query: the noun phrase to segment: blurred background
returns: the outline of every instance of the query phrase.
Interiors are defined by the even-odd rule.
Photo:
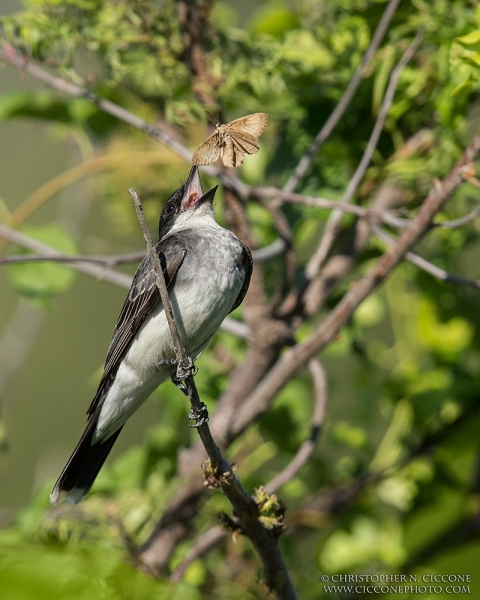
[[[324,592],[319,575],[340,573],[471,574],[471,592],[458,597],[480,597],[478,573],[480,509],[479,425],[480,339],[479,286],[446,284],[406,262],[362,306],[320,357],[329,382],[327,414],[320,441],[309,463],[277,493],[288,509],[282,548],[301,598],[353,598]],[[169,502],[183,485],[177,469],[180,450],[193,444],[197,435],[186,427],[188,409],[184,396],[167,383],[129,420],[89,498],[78,507],[48,508],[48,493],[84,428],[86,411],[100,379],[104,357],[127,290],[56,264],[0,265],[0,583],[9,598],[150,598],[168,594],[175,598],[267,598],[249,540],[228,540],[191,564],[180,584],[166,581],[193,543],[229,507],[219,491],[211,492],[157,579],[135,568],[134,550],[147,539]],[[182,45],[181,2],[76,1],[3,1],[0,6],[2,38],[52,73],[87,88],[155,124],[194,151],[208,133],[203,110],[221,108],[226,121],[253,112],[266,111],[270,117],[256,156],[247,156],[237,175],[248,184],[282,187],[342,95],[369,44],[387,3],[367,0],[316,1],[200,2],[205,18],[203,37],[210,71],[206,81],[193,78]],[[187,175],[190,166],[166,147],[109,116],[87,101],[61,95],[7,64],[0,70],[0,221],[67,253],[114,255],[143,249],[143,240],[127,190],[133,185],[142,199],[152,232],[156,232],[162,204]],[[393,69],[420,28],[426,31],[420,48],[402,72],[376,151],[354,199],[366,207],[385,186],[395,187],[405,219],[414,215],[434,179],[446,176],[480,125],[480,10],[477,2],[402,0],[350,106],[297,187],[298,193],[339,200],[363,154]],[[273,478],[291,459],[308,435],[315,392],[306,369],[281,391],[270,409],[228,448],[228,458],[240,464],[238,474],[249,491]],[[416,250],[442,269],[476,280],[479,276],[479,222],[473,218],[461,228],[435,228]],[[199,362],[199,392],[211,411],[246,352],[246,342],[222,331]],[[320,239],[329,211],[286,203],[281,210],[292,234],[296,259],[295,286]],[[371,236],[322,306],[296,332],[297,341],[305,339],[358,278],[368,271],[387,246]],[[257,247],[269,246],[278,236],[275,220],[265,207],[250,201],[246,208]],[[473,185],[463,185],[436,221],[451,221],[467,215],[479,205],[480,193]],[[282,255],[260,265],[269,298],[278,290],[285,268]],[[359,221],[347,215],[331,256],[344,256],[344,244]],[[0,238],[0,258],[26,251]],[[228,226],[222,190],[214,207],[219,221]],[[117,268],[133,276],[136,263]],[[206,187],[218,181],[203,176]],[[243,319],[242,307],[233,317]]]

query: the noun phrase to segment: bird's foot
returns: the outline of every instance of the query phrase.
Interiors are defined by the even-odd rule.
[[[198,368],[194,364],[191,358],[187,355],[187,362],[186,366],[180,364],[176,358],[166,359],[159,359],[155,365],[159,368],[165,365],[177,365],[177,369],[175,374],[172,379],[176,385],[177,385],[187,379],[190,375],[195,377],[198,372]]]
[[[189,424],[189,427],[193,428],[197,428],[207,423],[208,423],[209,419],[208,410],[206,405],[202,402],[199,408],[192,407],[189,413],[188,418],[196,422],[192,425]]]
[[[188,355],[187,358],[186,365],[183,365],[175,361],[177,365],[177,370],[175,376],[176,381],[180,382],[186,380],[190,376],[195,376],[198,372],[198,368],[194,364],[192,359]]]
[[[159,359],[156,363],[157,368],[160,368],[161,366],[168,365],[172,365],[177,363],[177,360],[174,358],[170,358],[172,359]]]

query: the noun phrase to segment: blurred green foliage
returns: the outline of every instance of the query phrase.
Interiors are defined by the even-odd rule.
[[[478,290],[445,285],[406,263],[366,302],[323,355],[330,382],[328,417],[320,444],[306,467],[278,493],[288,510],[282,545],[301,598],[321,598],[320,574],[402,572],[416,574],[440,572],[476,574],[478,561],[479,457],[480,320]],[[77,509],[46,509],[47,487],[0,537],[0,590],[9,598],[130,598],[267,598],[267,592],[257,584],[257,561],[248,542],[240,538],[193,562],[181,586],[157,581],[127,565],[129,547],[144,540],[181,484],[175,476],[178,450],[196,438],[185,425],[185,403],[176,388],[162,387],[161,422],[150,427],[144,447],[131,449],[101,473],[90,497]],[[480,123],[480,11],[477,5],[459,0],[402,2],[383,43],[370,64],[350,108],[315,159],[297,191],[336,199],[342,194],[364,150],[392,70],[421,25],[426,35],[416,56],[404,70],[372,164],[356,197],[363,204],[387,177],[406,190],[409,210],[418,207],[433,179],[447,173]],[[239,174],[249,183],[283,184],[340,98],[369,43],[386,3],[362,0],[278,2],[273,0],[258,3],[249,15],[238,3],[217,1],[205,26],[206,51],[215,82],[214,95],[228,120],[261,109],[271,116],[258,154],[247,159]],[[183,40],[173,1],[30,0],[26,11],[1,19],[6,40],[64,76],[150,120],[160,119],[181,127],[184,141],[193,149],[204,137],[204,114],[183,58]],[[0,98],[0,119],[33,118],[83,131],[104,155],[137,154],[95,179],[95,197],[104,209],[100,229],[108,244],[138,233],[138,226],[124,201],[125,189],[134,184],[150,217],[159,215],[159,198],[166,198],[188,169],[168,151],[106,115],[85,100],[71,99],[49,92],[15,91]],[[240,464],[239,473],[248,490],[265,483],[290,461],[308,434],[314,387],[305,372],[282,389],[271,409],[230,448],[229,456]],[[420,253],[440,267],[472,277],[478,277],[478,222],[458,230],[437,229],[421,244]],[[212,412],[232,366],[242,360],[245,342],[221,332],[205,357],[196,381],[202,397]],[[12,278],[20,294],[45,298],[68,290],[72,275],[66,268],[47,264],[12,267]],[[282,209],[293,231],[300,272],[316,244],[328,211],[291,205]],[[480,199],[479,190],[464,185],[437,220],[455,219],[468,213]],[[205,531],[229,507],[219,491],[212,493],[194,521],[195,532]],[[256,239],[264,246],[277,237],[268,211],[253,203],[248,209]],[[76,250],[54,222],[27,232],[64,251]],[[404,158],[401,145],[422,128],[430,133],[424,150]],[[359,261],[355,278],[367,271],[384,246],[373,239]],[[263,267],[270,291],[274,291],[283,267],[274,260]],[[170,567],[178,564],[192,545],[189,539],[177,548]],[[305,339],[318,321],[317,316],[298,331],[297,339]],[[155,165],[144,163],[145,155],[157,151],[162,160]],[[330,308],[348,287],[346,280],[329,303]],[[324,508],[335,491],[340,498],[331,510]],[[215,208],[221,221],[222,197]],[[471,594],[480,592],[478,580]]]
[[[12,283],[18,292],[27,297],[41,307],[49,306],[49,299],[57,294],[64,293],[69,290],[75,279],[75,274],[73,270],[59,264],[45,262],[12,264],[9,269]],[[73,254],[77,252],[76,244],[69,234],[56,223],[49,223],[41,225],[23,227],[22,232],[32,238],[40,241],[66,254]],[[19,249],[21,253],[26,253],[23,249]]]

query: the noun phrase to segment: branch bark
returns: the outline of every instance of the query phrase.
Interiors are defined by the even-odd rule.
[[[22,233],[8,227],[0,223],[0,237],[33,251],[52,257],[61,257],[62,253],[49,246]],[[95,264],[80,263],[72,264],[72,268],[101,280],[129,289],[131,284],[131,277],[129,276]]]
[[[420,31],[404,53],[391,75],[380,110],[363,156],[348,184],[341,201],[344,205],[350,203],[367,169],[379,140],[384,124],[392,103],[401,73],[414,54],[423,39],[424,32]],[[323,232],[319,246],[308,262],[305,271],[305,278],[310,281],[316,276],[327,257],[338,234],[343,215],[342,211],[334,210],[330,215]]]
[[[278,532],[273,529],[267,529],[260,520],[262,510],[242,485],[213,439],[207,422],[202,421],[196,428],[210,459],[211,466],[205,468],[207,481],[211,487],[220,487],[231,504],[242,530],[251,541],[262,561],[265,571],[265,581],[270,590],[274,590],[279,600],[296,600],[297,596],[278,545]],[[156,280],[167,319],[178,363],[184,376],[191,371],[193,366],[180,339],[168,293],[159,257],[156,252],[147,226],[140,200],[132,187],[129,192],[136,209],[146,243],[150,259],[156,275]],[[193,415],[201,414],[204,408],[197,391],[193,377],[191,374],[184,380],[185,392],[191,403]]]
[[[333,111],[313,141],[310,145],[287,182],[284,186],[283,191],[290,192],[294,190],[312,162],[313,158],[321,146],[331,134],[348,107],[362,79],[364,71],[370,60],[378,48],[398,7],[400,0],[390,0],[375,31],[369,46],[361,62],[349,83],[342,97]]]
[[[464,179],[464,175],[480,152],[480,132],[479,130],[460,159],[443,181],[435,181],[426,199],[408,227],[404,230],[397,241],[377,262],[370,272],[355,284],[308,339],[285,352],[250,396],[245,399],[238,411],[228,433],[228,440],[236,438],[255,419],[266,410],[273,398],[293,375],[315,354],[321,350],[331,341],[338,331],[349,319],[355,310],[368,295],[383,282],[409,251],[430,228],[434,216],[446,203]]]

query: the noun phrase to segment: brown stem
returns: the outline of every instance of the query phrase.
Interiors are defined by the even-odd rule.
[[[348,184],[341,200],[343,204],[348,204],[352,199],[367,169],[379,140],[384,124],[392,103],[400,76],[403,70],[413,56],[424,36],[424,32],[420,31],[405,52],[397,65],[392,72],[382,103],[380,110],[363,156]],[[330,215],[323,231],[321,239],[317,249],[308,262],[305,269],[305,276],[308,281],[314,279],[326,259],[339,232],[343,216],[343,211],[334,210]]]
[[[260,519],[261,513],[258,505],[245,489],[213,439],[207,422],[203,419],[196,428],[210,459],[210,466],[206,468],[206,479],[211,487],[220,487],[230,503],[243,531],[251,541],[262,561],[265,572],[265,579],[269,588],[275,591],[278,600],[296,600],[297,596],[278,545],[278,534],[264,526]],[[177,376],[187,374],[192,368],[192,364],[186,353],[180,338],[159,257],[153,245],[140,201],[132,187],[129,192],[133,201],[146,243],[150,260],[155,271],[157,287],[158,287],[171,334],[177,360],[182,372],[177,371]],[[192,375],[189,375],[180,387],[184,390],[191,403],[193,419],[204,412],[204,406],[199,397]]]
[[[364,73],[365,68],[376,51],[381,42],[396,11],[400,0],[390,0],[375,31],[369,46],[360,64],[348,85],[342,97],[335,108],[313,141],[310,145],[287,182],[284,186],[283,190],[289,192],[294,190],[312,162],[313,158],[321,146],[328,138],[343,115],[348,107],[360,83]]]

